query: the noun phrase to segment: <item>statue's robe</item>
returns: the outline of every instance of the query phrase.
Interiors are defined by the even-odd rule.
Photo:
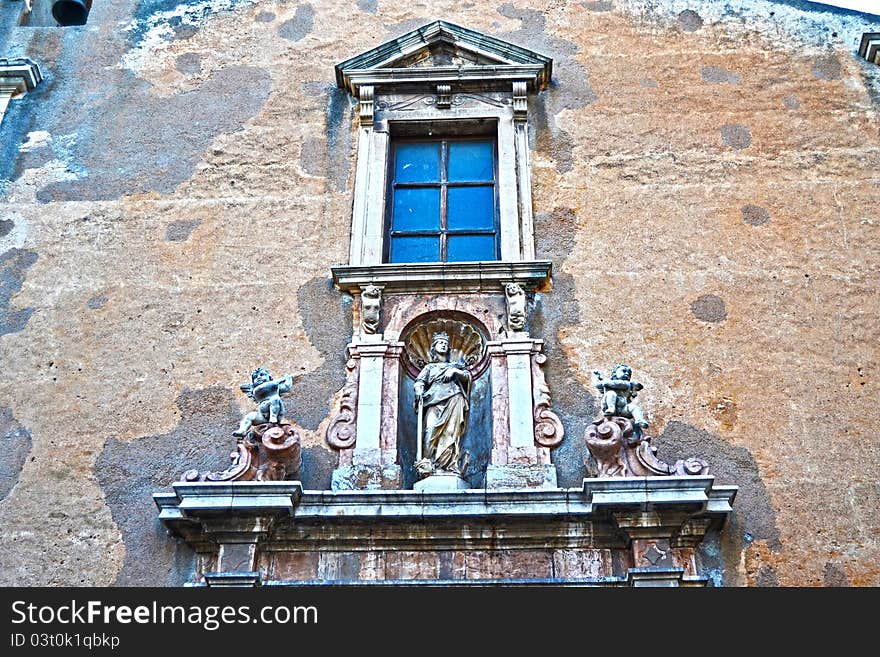
[[[455,364],[443,362],[428,363],[422,370],[417,378],[424,386],[424,457],[429,458],[437,469],[458,472],[460,467],[461,441],[466,429],[469,407],[469,397],[472,378],[469,372],[462,367],[463,375],[456,376],[450,381],[443,381],[443,375],[449,369],[455,367]]]

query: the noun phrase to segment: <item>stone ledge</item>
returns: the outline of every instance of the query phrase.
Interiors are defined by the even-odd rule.
[[[255,571],[239,571],[237,572],[205,573],[204,576],[206,586],[214,588],[217,587],[255,587],[260,586],[262,582],[260,573]]]
[[[160,510],[160,520],[165,521],[212,516],[261,515],[284,514],[291,515],[303,492],[301,483],[297,481],[248,482],[196,482],[192,483],[177,482],[172,485],[175,493],[163,493],[153,494],[154,501]]]
[[[502,292],[503,283],[517,282],[530,291],[542,288],[549,283],[552,267],[551,261],[526,261],[518,262],[483,261],[456,263],[388,263],[373,265],[356,265],[332,267],[333,284],[340,290],[351,293],[358,293],[369,284],[383,286],[383,293],[404,292],[418,293],[431,292]]]
[[[864,33],[862,37],[859,49],[859,55],[863,58],[872,63],[880,65],[880,33],[875,32],[873,33]]]

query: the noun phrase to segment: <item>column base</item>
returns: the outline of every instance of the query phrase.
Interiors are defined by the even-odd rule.
[[[432,492],[462,490],[470,488],[468,483],[456,474],[451,472],[439,472],[419,481],[414,484],[413,489],[420,492]]]

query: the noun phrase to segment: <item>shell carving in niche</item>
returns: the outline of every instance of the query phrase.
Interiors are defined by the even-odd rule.
[[[482,371],[486,363],[485,353],[486,349],[486,341],[482,334],[471,324],[462,320],[450,318],[434,318],[418,324],[403,337],[406,356],[404,360],[407,372],[414,378],[430,360],[429,354],[433,337],[437,333],[447,333],[450,341],[450,362],[463,361],[475,379]]]

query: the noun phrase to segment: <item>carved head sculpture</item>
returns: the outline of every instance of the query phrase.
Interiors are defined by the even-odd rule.
[[[449,337],[447,333],[443,332],[439,332],[434,334],[429,354],[432,362],[437,362],[441,360],[447,361],[449,357]]]
[[[252,383],[255,386],[265,383],[271,380],[271,375],[268,369],[261,367],[256,368],[251,375]]]
[[[632,369],[627,365],[623,363],[615,365],[612,371],[611,376],[612,379],[623,380],[630,380],[632,375]]]
[[[505,295],[507,303],[508,321],[509,329],[515,331],[523,330],[526,318],[526,299],[524,290],[518,283],[507,283],[505,286]]]
[[[378,332],[380,318],[381,300],[381,288],[374,285],[369,285],[362,291],[361,296],[362,325],[365,333],[374,334]]]

